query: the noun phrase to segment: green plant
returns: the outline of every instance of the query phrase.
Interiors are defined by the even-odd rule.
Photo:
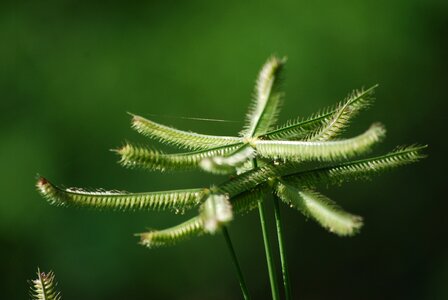
[[[214,187],[143,193],[134,193],[111,191],[86,191],[76,188],[62,189],[42,177],[38,179],[37,187],[41,194],[52,204],[62,206],[77,206],[123,210],[170,210],[177,213],[197,207],[199,211],[197,216],[171,228],[140,233],[141,244],[150,248],[173,244],[184,239],[204,234],[213,234],[222,230],[230,249],[237,271],[244,297],[248,298],[247,289],[226,226],[234,217],[258,208],[263,235],[273,298],[278,300],[279,296],[270,244],[266,232],[266,221],[264,215],[264,201],[273,195],[278,240],[286,299],[291,297],[279,204],[279,200],[296,209],[331,232],[341,236],[349,236],[358,232],[362,225],[362,218],[346,212],[330,199],[315,190],[319,184],[340,184],[350,180],[365,179],[383,171],[414,162],[424,157],[422,151],[426,146],[413,146],[401,147],[387,154],[354,161],[350,159],[369,150],[385,137],[385,128],[377,122],[365,132],[353,138],[345,139],[336,139],[358,113],[372,103],[375,86],[368,89],[354,92],[337,105],[323,110],[305,119],[292,120],[280,126],[275,126],[283,98],[280,76],[286,59],[271,57],[260,71],[254,94],[254,100],[247,117],[246,126],[239,136],[232,137],[206,135],[183,131],[162,125],[132,114],[132,128],[154,140],[191,151],[182,153],[166,154],[156,150],[127,143],[116,151],[121,157],[120,163],[127,167],[138,167],[158,171],[197,169],[216,174],[233,174],[232,178]],[[320,164],[310,169],[304,162],[314,161]]]
[[[37,274],[38,278],[34,280],[30,281],[31,288],[30,295],[32,299],[41,300],[62,300],[60,293],[56,289],[57,284],[55,280],[55,274],[51,271],[48,273],[41,272],[39,268]]]

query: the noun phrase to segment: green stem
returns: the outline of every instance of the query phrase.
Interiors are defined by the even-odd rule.
[[[261,198],[258,202],[259,213],[263,236],[265,250],[268,269],[271,288],[272,296],[273,300],[279,300],[279,293],[277,283],[275,276],[276,272],[271,251],[270,241],[268,235],[266,226],[266,222],[264,212],[264,203]]]
[[[235,267],[236,269],[239,282],[243,296],[244,300],[248,300],[250,299],[248,291],[242,272],[234,249],[228,231],[226,227],[223,227],[223,234],[225,239]]]
[[[269,239],[267,229],[265,215],[265,211],[263,199],[258,200],[258,205],[260,220],[264,244],[267,263],[268,270],[270,282],[272,297],[273,300],[277,300],[280,298],[275,273],[276,275],[275,267],[271,250],[270,240]],[[255,168],[257,167],[257,163],[256,159],[253,159],[253,167]]]
[[[276,222],[278,242],[281,262],[282,271],[284,287],[285,291],[285,299],[290,300],[291,298],[291,288],[290,284],[288,268],[284,243],[283,234],[282,222],[281,217],[279,204],[279,200],[275,192],[273,196],[274,200],[274,209]]]

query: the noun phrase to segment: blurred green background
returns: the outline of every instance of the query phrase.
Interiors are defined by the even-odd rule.
[[[352,183],[340,188],[320,189],[348,210],[365,217],[366,224],[360,235],[352,238],[337,238],[294,211],[283,208],[288,255],[295,299],[448,299],[448,271],[446,175],[446,100],[448,37],[448,1],[441,1],[207,1],[17,1],[3,1],[0,6],[1,124],[0,161],[1,165],[0,244],[2,299],[27,299],[28,279],[34,278],[37,265],[43,270],[54,270],[65,299],[240,299],[240,290],[221,235],[194,239],[169,248],[150,250],[140,247],[132,234],[150,228],[164,228],[188,218],[167,213],[126,213],[56,208],[47,204],[35,191],[35,176],[40,173],[56,183],[70,186],[145,191],[208,186],[226,179],[195,172],[161,174],[120,168],[116,163],[117,157],[108,150],[126,141],[147,142],[130,128],[129,111],[178,128],[213,134],[233,135],[241,129],[257,72],[268,56],[274,53],[288,56],[285,86],[287,96],[281,120],[306,115],[342,99],[353,89],[380,83],[375,106],[356,120],[347,136],[359,133],[375,121],[381,121],[388,127],[388,138],[374,153],[385,152],[400,144],[427,143],[429,159],[383,175],[370,182]],[[230,232],[254,299],[269,299],[270,293],[258,217],[256,211],[232,222]],[[225,123],[187,120],[180,117],[215,118],[238,121]],[[272,213],[268,222],[273,225]]]

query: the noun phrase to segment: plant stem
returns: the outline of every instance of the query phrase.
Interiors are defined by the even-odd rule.
[[[270,241],[268,235],[266,226],[266,222],[264,212],[264,204],[261,198],[258,202],[259,213],[263,236],[265,250],[268,269],[271,288],[272,296],[273,300],[279,300],[279,293],[277,283],[275,276],[276,273],[272,255]]]
[[[248,300],[250,299],[248,291],[242,272],[234,249],[227,229],[224,225],[223,230],[223,234],[225,239],[235,267],[236,269],[239,282],[243,296],[244,300]]]
[[[267,263],[268,270],[270,282],[272,297],[273,300],[279,300],[279,292],[276,279],[276,272],[274,263],[271,251],[271,247],[270,242],[268,235],[265,216],[265,211],[263,199],[258,200],[258,206],[263,238],[264,244]],[[257,163],[256,159],[253,159],[253,168],[257,168]]]
[[[279,249],[281,262],[282,271],[284,287],[285,291],[285,299],[290,300],[291,298],[291,289],[287,262],[283,236],[283,231],[278,196],[273,192],[274,204],[274,208],[276,223],[278,242]]]

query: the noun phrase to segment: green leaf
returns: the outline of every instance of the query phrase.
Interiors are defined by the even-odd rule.
[[[30,295],[32,299],[39,300],[58,300],[62,299],[61,294],[56,289],[57,284],[55,280],[55,274],[51,271],[48,273],[41,272],[39,268],[37,274],[38,278],[31,281],[31,290]]]
[[[205,158],[225,155],[232,152],[243,144],[242,143],[234,144],[225,146],[212,148],[207,150],[200,150],[192,152],[171,154],[167,154],[145,147],[136,146],[131,144],[127,144],[116,151],[121,157],[120,164],[126,167],[132,167],[130,168],[138,167],[151,170],[167,171],[168,170],[188,170],[201,169],[199,165],[201,161]]]
[[[247,145],[243,145],[234,151],[223,156],[214,156],[205,158],[201,160],[200,165],[202,169],[211,173],[218,174],[226,174],[235,173],[237,169],[243,166],[244,164],[255,156],[255,150],[251,146]]]
[[[258,140],[254,142],[257,152],[260,156],[272,159],[278,159],[286,161],[306,161],[310,160],[323,161],[329,161],[337,159],[346,158],[362,153],[370,149],[372,145],[380,141],[385,135],[385,128],[380,124],[373,124],[366,132],[356,137],[344,140],[330,141],[274,141]]]
[[[187,221],[176,226],[172,227],[162,230],[156,230],[138,234],[136,235],[140,237],[140,244],[150,248],[173,245],[181,241],[204,234],[203,218],[199,216],[192,218]]]
[[[308,140],[314,136],[321,134],[324,138],[319,140],[328,139],[334,137],[342,132],[343,129],[348,125],[350,120],[357,115],[360,110],[367,108],[372,102],[374,89],[379,85],[376,85],[366,90],[355,91],[345,100],[335,106],[329,107],[305,119],[300,119],[289,121],[273,130],[261,136],[260,139],[275,140],[303,139]]]
[[[368,179],[375,175],[388,170],[401,166],[416,162],[426,157],[422,152],[427,146],[413,146],[401,147],[396,150],[385,155],[349,162],[342,163],[335,165],[300,172],[296,172],[282,177],[285,181],[303,186],[313,187],[319,184],[341,184],[351,180]],[[291,165],[290,170],[296,168]]]
[[[348,236],[356,234],[362,226],[362,218],[351,214],[342,210],[338,205],[325,196],[317,192],[310,190],[299,190],[289,185],[279,182],[276,188],[276,192],[280,198],[287,204],[295,208],[301,212],[306,216],[311,218],[318,222],[321,226],[334,233],[341,236]]]
[[[108,209],[125,211],[146,210],[168,210],[176,212],[181,212],[199,205],[205,196],[209,193],[209,189],[189,189],[158,192],[136,193],[131,193],[119,191],[107,191],[103,190],[91,191],[87,191],[77,188],[62,189],[50,183],[46,178],[40,177],[36,185],[38,190],[43,197],[47,199],[50,204],[58,206],[69,206],[88,207],[100,209]]]
[[[280,59],[274,56],[273,55],[265,64],[259,73],[254,94],[254,99],[249,109],[249,112],[247,116],[247,126],[241,134],[245,137],[256,137],[265,133],[274,125],[277,119],[279,112],[283,96],[283,94],[280,90],[280,73],[286,61],[286,58]]]
[[[138,132],[148,137],[159,141],[163,143],[187,149],[202,150],[211,148],[224,146],[242,142],[241,138],[237,137],[219,136],[207,135],[184,131],[165,126],[136,115],[132,115],[132,128]]]

